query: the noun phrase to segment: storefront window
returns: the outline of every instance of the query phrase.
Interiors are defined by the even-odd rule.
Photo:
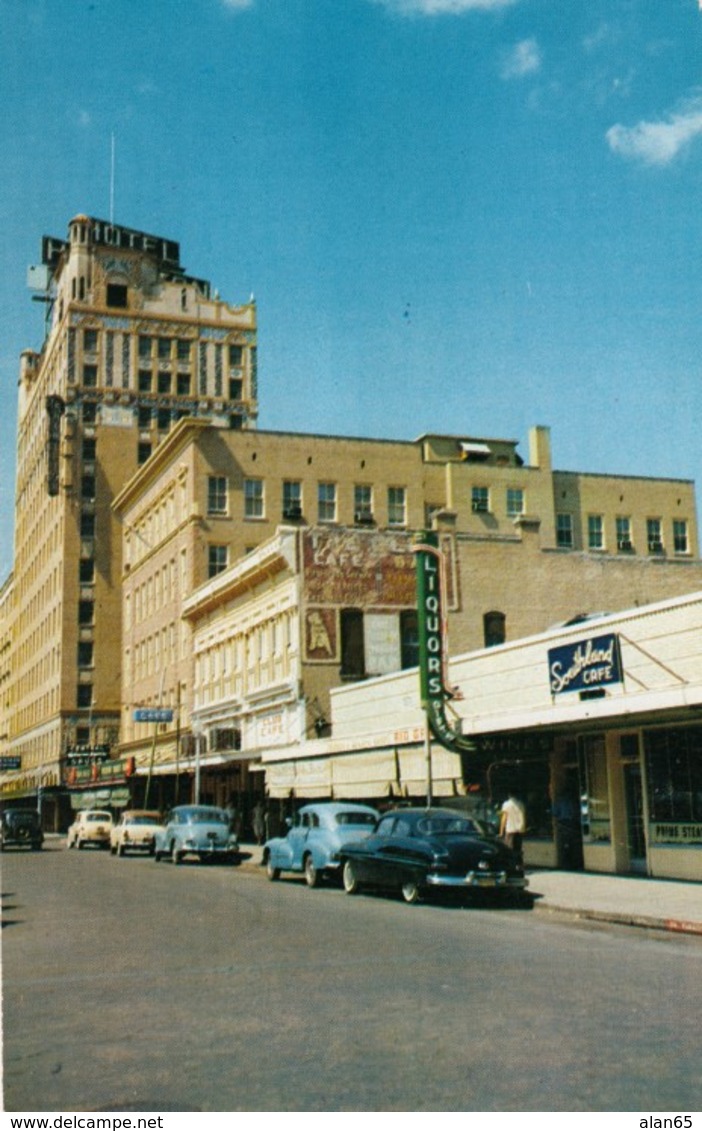
[[[608,780],[604,737],[599,735],[580,738],[580,756],[581,810],[583,839],[589,843],[609,842],[611,838],[611,825]]]
[[[702,822],[702,727],[692,727],[646,732],[645,739],[650,819],[657,822]]]

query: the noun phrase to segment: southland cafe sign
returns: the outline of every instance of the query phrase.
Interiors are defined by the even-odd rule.
[[[434,532],[423,531],[411,548],[416,556],[420,686],[421,700],[430,733],[444,747],[456,753],[474,752],[476,748],[474,740],[462,736],[450,723],[446,715],[446,703],[457,696],[448,686],[447,637],[444,609],[446,589],[444,556],[438,547],[438,535]]]

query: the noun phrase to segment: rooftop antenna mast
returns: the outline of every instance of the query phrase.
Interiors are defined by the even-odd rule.
[[[115,184],[115,135],[112,131],[111,138],[111,151],[110,174],[110,196],[109,219],[111,226],[114,222],[114,206]]]

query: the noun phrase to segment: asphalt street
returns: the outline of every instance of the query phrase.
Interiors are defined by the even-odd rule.
[[[362,895],[351,897],[332,887],[311,891],[295,878],[270,884],[260,868],[158,864],[147,858],[118,859],[99,851],[67,852],[57,840],[41,853],[6,852],[2,858],[4,1033],[4,1102],[8,1111],[699,1111],[702,1104],[698,1027],[702,1009],[702,939],[562,920],[516,908],[408,906],[398,899]]]

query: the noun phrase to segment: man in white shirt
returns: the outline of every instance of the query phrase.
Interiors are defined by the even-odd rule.
[[[521,861],[523,836],[526,828],[526,822],[524,805],[511,792],[508,798],[501,807],[500,818],[499,835],[504,841],[518,856]]]

